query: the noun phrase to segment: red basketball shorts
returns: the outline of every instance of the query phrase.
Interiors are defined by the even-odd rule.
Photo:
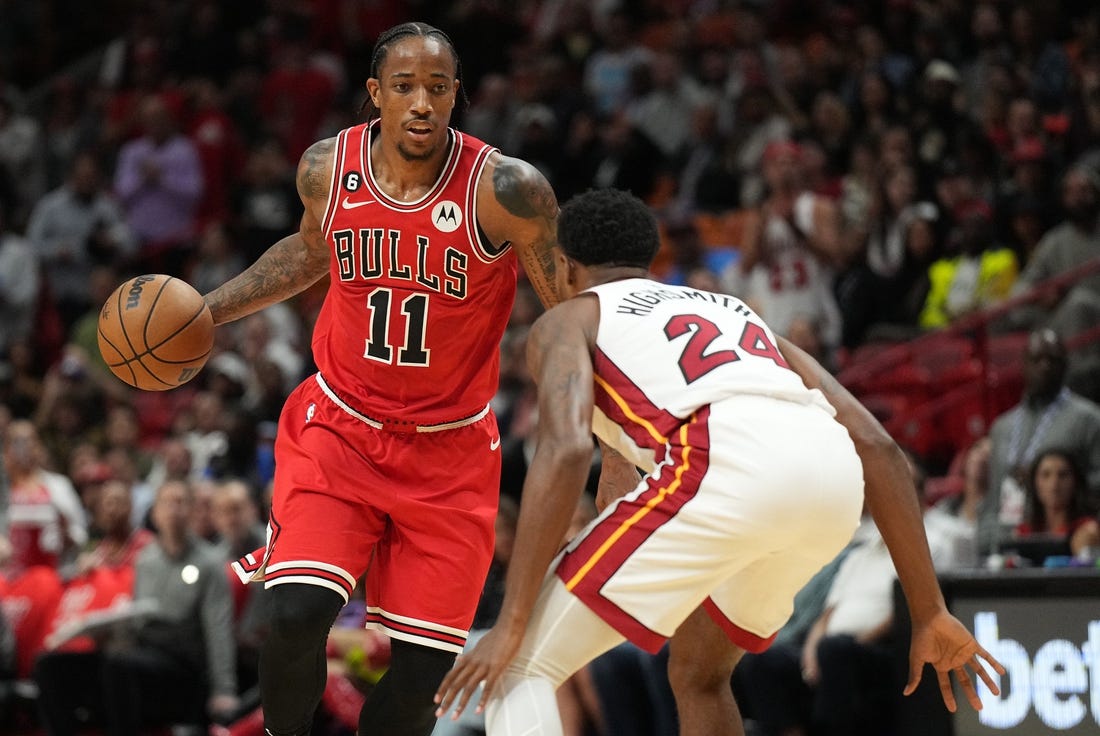
[[[289,397],[282,412],[275,444],[276,468],[267,546],[233,564],[242,579],[263,582],[269,588],[290,582],[328,587],[347,600],[358,579],[366,572],[367,625],[398,639],[460,653],[474,616],[492,555],[500,473],[499,433],[492,412],[440,431],[395,432],[382,429],[347,405],[315,376],[306,380]]]

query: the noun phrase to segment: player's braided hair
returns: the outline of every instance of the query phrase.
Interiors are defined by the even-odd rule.
[[[450,51],[455,64],[455,79],[460,82],[459,93],[464,109],[469,104],[464,85],[462,85],[461,62],[453,43],[444,31],[423,22],[407,22],[392,27],[381,33],[375,43],[371,61],[370,77],[377,78],[381,67],[391,46],[407,37],[435,37],[442,41]],[[368,93],[360,109],[361,114],[366,109],[368,122],[381,114]]]
[[[628,192],[614,189],[599,189],[586,192],[572,198],[560,210],[557,233],[559,246],[567,256],[584,265],[649,267],[658,249],[660,241],[656,219],[649,207],[639,199]]]

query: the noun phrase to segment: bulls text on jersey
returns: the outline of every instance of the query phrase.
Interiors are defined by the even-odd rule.
[[[410,236],[397,229],[363,228],[358,230],[346,229],[332,233],[340,281],[383,279],[404,281],[463,300],[467,294],[467,254],[451,246],[444,247],[441,269],[429,259],[430,248],[442,246],[432,243],[427,235]],[[402,238],[416,237],[416,258],[409,257],[408,248],[402,253]]]

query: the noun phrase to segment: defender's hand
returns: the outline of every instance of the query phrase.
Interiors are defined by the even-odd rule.
[[[472,651],[457,658],[455,665],[442,681],[434,699],[438,706],[435,715],[440,718],[454,705],[452,719],[456,720],[463,711],[478,686],[482,685],[482,694],[476,709],[476,713],[482,713],[494,688],[505,669],[514,657],[522,641],[523,631],[495,625],[478,643]]]
[[[928,663],[935,667],[944,703],[950,712],[956,712],[956,702],[952,689],[950,674],[954,673],[971,705],[977,710],[982,710],[982,705],[968,668],[979,676],[994,695],[999,695],[1000,691],[981,659],[1001,675],[1005,675],[1005,668],[978,644],[971,633],[952,614],[942,611],[923,623],[914,622],[910,651],[910,675],[903,694],[908,695],[915,691],[920,682],[924,665]]]

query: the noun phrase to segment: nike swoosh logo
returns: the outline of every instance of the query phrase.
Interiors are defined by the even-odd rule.
[[[348,197],[345,197],[341,203],[341,207],[344,209],[352,209],[371,204],[375,202],[375,200],[367,200],[360,202],[353,203],[349,201]]]
[[[490,450],[493,451],[497,450],[500,446],[501,442],[501,438],[499,436],[490,442]]]

